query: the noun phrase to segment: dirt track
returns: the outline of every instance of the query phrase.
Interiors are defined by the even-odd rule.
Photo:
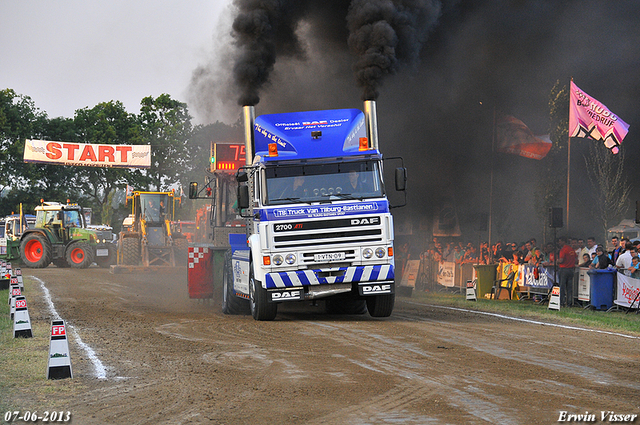
[[[274,322],[256,322],[249,316],[224,316],[217,304],[187,299],[186,272],[113,275],[104,269],[92,268],[81,273],[53,267],[42,270],[24,270],[31,311],[44,320],[48,314],[40,282],[48,288],[56,310],[77,332],[84,343],[93,349],[106,371],[106,379],[97,379],[95,365],[72,337],[70,344],[75,378],[85,387],[68,405],[74,424],[171,424],[194,423],[247,424],[303,423],[308,424],[422,424],[461,423],[539,424],[556,423],[562,411],[572,414],[594,413],[599,424],[601,410],[640,415],[640,339],[546,326],[418,304],[410,298],[398,298],[393,316],[387,319],[373,319],[367,315],[355,316],[325,315],[321,306],[296,305],[281,309]]]

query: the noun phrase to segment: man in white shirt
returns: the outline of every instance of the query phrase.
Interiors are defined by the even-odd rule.
[[[597,247],[597,244],[595,243],[595,239],[594,237],[591,237],[587,238],[587,247],[589,255],[592,256],[592,254],[594,254]]]
[[[624,253],[619,256],[616,262],[616,266],[620,272],[624,273],[625,275],[630,276],[629,268],[631,267],[632,263],[632,257],[638,256],[638,254],[635,247],[629,243],[627,243],[626,250]]]

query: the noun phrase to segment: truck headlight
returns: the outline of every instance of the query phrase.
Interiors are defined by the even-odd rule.
[[[363,257],[367,259],[370,259],[373,255],[373,250],[370,248],[365,248],[362,252]]]
[[[385,255],[385,249],[382,247],[378,247],[375,251],[376,256],[379,258],[383,258]]]
[[[296,260],[296,255],[291,253],[285,256],[285,261],[288,265],[292,265],[295,264]]]
[[[283,257],[279,254],[277,254],[273,256],[273,264],[277,266],[281,265],[283,262]]]

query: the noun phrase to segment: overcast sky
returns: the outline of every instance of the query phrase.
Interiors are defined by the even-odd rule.
[[[232,0],[111,0],[107,1],[81,0],[0,0],[0,89],[10,88],[21,94],[30,96],[40,110],[45,111],[50,118],[61,116],[72,118],[75,110],[112,100],[121,101],[129,113],[138,113],[141,98],[166,93],[186,103],[186,91],[193,71],[215,47],[214,36],[220,14]]]

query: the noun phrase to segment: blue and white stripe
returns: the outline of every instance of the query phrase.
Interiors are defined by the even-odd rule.
[[[265,280],[267,289],[330,284],[359,282],[388,281],[394,279],[394,266],[389,264],[387,265],[359,266],[351,267],[343,267],[335,269],[325,270],[302,270],[286,272],[267,273]],[[328,271],[345,271],[343,276],[318,277],[317,273]]]

